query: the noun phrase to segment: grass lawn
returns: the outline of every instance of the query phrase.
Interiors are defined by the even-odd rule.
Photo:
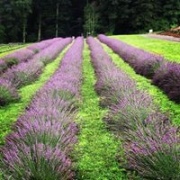
[[[180,44],[179,42],[175,42],[164,40],[157,39],[146,37],[139,35],[120,35],[116,36],[110,36],[110,37],[118,39],[123,41],[134,46],[145,50],[156,54],[159,54],[170,60],[174,62],[176,62],[180,63]]]

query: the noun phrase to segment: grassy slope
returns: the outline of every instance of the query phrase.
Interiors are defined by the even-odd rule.
[[[175,42],[164,40],[157,39],[151,38],[146,37],[138,35],[124,35],[120,36],[112,36],[110,37],[115,38],[123,41],[127,43],[137,47],[156,54],[160,54],[164,56],[166,58],[170,60],[175,62],[179,62],[180,64],[180,52],[179,54],[180,48],[180,44],[179,42]]]
[[[10,104],[4,107],[0,107],[0,145],[3,144],[5,135],[7,135],[10,131],[11,126],[13,122],[17,120],[18,116],[24,112],[25,108],[29,103],[35,94],[38,89],[48,80],[59,66],[60,61],[64,54],[67,49],[67,47],[54,61],[46,66],[44,70],[39,79],[32,84],[26,86],[20,89],[21,100],[19,102]]]
[[[112,135],[107,130],[104,123],[103,123],[102,119],[106,113],[106,110],[101,109],[99,106],[99,99],[94,89],[95,80],[96,82],[94,71],[90,62],[89,51],[86,46],[84,52],[83,73],[84,79],[82,87],[82,95],[83,101],[80,107],[79,114],[77,121],[80,126],[79,142],[76,147],[76,153],[75,155],[77,160],[76,164],[77,174],[77,178],[75,179],[82,180],[88,179],[93,180],[111,180],[109,179],[118,180],[124,180],[126,179],[122,172],[124,169],[120,169],[115,157],[120,143],[116,141]]]
[[[142,76],[135,73],[134,70],[117,55],[109,48],[105,45],[103,45],[106,51],[112,58],[114,63],[130,76],[130,77],[134,79],[137,83],[138,88],[139,88],[148,92],[153,98],[155,103],[157,103],[161,110],[166,113],[169,114],[173,123],[173,124],[180,125],[180,104],[176,104],[168,99],[167,97],[160,89],[153,85],[151,85],[150,80]]]

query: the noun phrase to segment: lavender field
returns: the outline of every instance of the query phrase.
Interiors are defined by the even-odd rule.
[[[134,46],[121,40],[121,37],[116,38],[99,34],[96,38],[90,36],[86,38],[80,37],[74,38],[55,38],[35,43],[0,56],[0,180],[120,180],[180,180],[180,134],[179,130],[180,120],[180,61],[168,59],[166,55],[162,53],[157,54]],[[158,39],[162,43],[165,47],[167,42]],[[173,50],[171,56],[173,57]]]

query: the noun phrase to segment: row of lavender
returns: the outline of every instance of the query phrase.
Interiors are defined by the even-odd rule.
[[[0,105],[2,106],[14,101],[19,100],[20,97],[19,97],[17,89],[25,85],[27,85],[35,81],[39,76],[42,72],[45,65],[55,59],[58,55],[72,40],[71,38],[66,38],[61,40],[55,39],[52,44],[45,48],[46,44],[45,42],[45,45],[41,44],[42,45],[35,45],[29,48],[35,49],[37,47],[44,50],[42,50],[38,53],[31,57],[28,61],[19,63],[19,64],[10,68],[4,73],[1,75],[0,80]],[[18,54],[21,58],[16,57],[20,60],[21,59],[26,59],[28,54],[29,49],[26,55],[26,50],[22,51],[25,55],[24,57],[22,54]]]
[[[46,40],[36,43],[33,44],[27,47],[28,48],[21,49],[10,54],[0,59],[0,74],[1,74],[5,71],[10,67],[19,63],[26,61],[28,61],[28,59],[32,58],[33,55],[41,50],[42,50],[50,45],[54,42],[61,39],[62,38],[53,38],[55,39]]]
[[[180,93],[179,88],[180,90],[180,64],[169,62],[163,58],[163,57],[146,52],[145,51],[134,47],[118,40],[109,38],[104,35],[99,35],[98,37],[100,41],[106,44],[111,48],[113,49],[113,51],[120,55],[125,61],[133,67],[136,72],[137,73],[152,79],[152,83],[160,88],[167,94],[170,99],[178,103],[180,103]]]
[[[127,162],[124,165],[126,169],[136,171],[141,177],[149,179],[171,179],[176,180],[180,179],[180,146],[179,148],[180,139],[178,135],[178,128],[172,126],[169,119],[159,111],[159,108],[154,105],[150,96],[143,91],[138,90],[135,82],[131,79],[121,70],[115,66],[109,56],[105,52],[100,44],[91,37],[88,37],[87,41],[91,50],[91,55],[92,61],[97,77],[97,81],[95,85],[95,89],[100,96],[102,105],[109,108],[109,113],[105,120],[111,130],[113,130],[117,137],[122,140]]]
[[[70,157],[74,144],[76,141],[77,126],[74,121],[76,113],[76,108],[74,104],[79,97],[82,75],[81,71],[82,67],[83,38],[79,37],[75,41],[62,60],[59,68],[51,78],[38,93],[37,93],[25,114],[18,119],[13,128],[13,132],[6,138],[6,144],[1,150],[2,156],[0,166],[0,170],[2,171],[4,179],[10,179],[15,180],[20,179],[24,180],[31,179],[56,180],[62,179],[64,180],[73,179],[74,173],[72,169],[72,162]]]

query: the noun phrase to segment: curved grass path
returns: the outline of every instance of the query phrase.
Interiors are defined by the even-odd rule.
[[[4,107],[0,107],[0,145],[3,145],[4,143],[4,138],[10,131],[10,130],[12,123],[16,121],[18,117],[19,116],[23,113],[25,109],[28,105],[32,99],[36,92],[53,74],[59,66],[59,64],[62,58],[70,45],[69,45],[62,51],[56,59],[45,67],[42,74],[40,75],[39,79],[31,84],[24,87],[19,90],[20,92],[21,97],[20,101],[16,102],[17,103],[12,103]]]
[[[77,122],[80,126],[80,132],[78,142],[75,153],[76,163],[76,171],[77,176],[76,179],[81,180],[127,180],[123,173],[123,169],[120,168],[116,159],[116,155],[119,150],[120,142],[117,141],[110,132],[108,132],[102,119],[105,115],[107,111],[100,108],[99,103],[99,99],[94,89],[94,85],[96,80],[93,68],[90,61],[89,51],[86,44],[83,56],[84,54],[83,71],[83,82],[81,96],[82,94],[82,103],[81,103],[78,115]]]
[[[170,117],[172,121],[172,123],[179,126],[180,124],[180,104],[177,104],[170,100],[168,98],[159,88],[151,84],[151,81],[144,77],[135,73],[135,71],[126,63],[116,54],[108,47],[107,46],[103,44],[103,46],[105,50],[111,57],[114,63],[132,78],[137,82],[137,87],[148,92],[153,98],[155,103],[157,103],[160,108],[162,111],[162,112],[166,113],[171,116]]]
[[[162,55],[163,56],[169,60],[173,61],[174,62],[180,63],[180,52],[179,54],[180,48],[180,42],[175,42],[163,40],[150,38],[138,35],[122,35],[118,36],[109,36],[116,39],[117,39],[134,46],[138,48],[140,48],[153,53]]]

